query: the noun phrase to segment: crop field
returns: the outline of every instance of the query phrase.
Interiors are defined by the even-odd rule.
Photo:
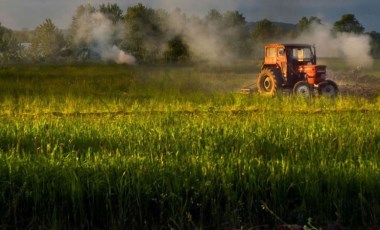
[[[246,95],[239,93],[240,88],[254,83],[261,64],[257,61],[217,65],[151,66],[127,66],[108,64],[91,64],[56,66],[7,66],[0,69],[0,229],[273,229],[282,224],[308,225],[310,229],[336,224],[347,229],[369,229],[380,224],[380,60],[376,60],[372,68],[351,68],[341,60],[325,59],[330,75],[340,86],[340,95],[334,99],[320,97],[302,98],[284,94],[276,97],[264,97],[256,94]]]

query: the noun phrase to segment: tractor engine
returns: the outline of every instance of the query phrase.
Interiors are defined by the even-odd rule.
[[[320,83],[326,80],[326,66],[324,65],[302,65],[298,67],[298,72],[303,75],[304,75],[306,81],[311,85],[315,85]]]

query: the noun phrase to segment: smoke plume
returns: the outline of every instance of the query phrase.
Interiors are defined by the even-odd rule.
[[[367,67],[373,65],[373,60],[370,54],[370,36],[362,34],[344,33],[336,32],[338,33],[333,33],[331,29],[327,26],[318,24],[313,24],[310,29],[299,36],[296,40],[291,42],[315,44],[317,49],[317,57],[342,58],[346,60],[348,64],[358,66]]]
[[[231,48],[231,44],[235,43],[236,45],[242,41],[235,41],[240,31],[238,26],[226,28],[221,26],[220,22],[207,22],[205,19],[194,16],[188,17],[183,13],[179,12],[174,12],[169,16],[168,25],[171,36],[176,35],[180,35],[188,46],[194,59],[197,60],[207,61],[213,63],[225,63],[234,60],[238,57],[237,49]]]
[[[86,12],[78,19],[77,30],[74,40],[75,43],[80,44],[84,42],[92,51],[99,54],[102,60],[107,61],[113,61],[119,64],[135,64],[135,58],[131,55],[126,53],[114,44],[113,43],[114,40],[119,38],[123,29],[122,25],[114,25],[106,16],[99,12],[89,13],[91,12]]]

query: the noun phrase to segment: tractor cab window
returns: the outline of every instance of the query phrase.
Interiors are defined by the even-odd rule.
[[[291,54],[293,58],[294,59],[298,61],[311,61],[313,59],[313,55],[311,49],[309,48],[293,48]]]
[[[269,57],[276,57],[276,48],[272,47],[268,48],[266,50],[266,56]]]
[[[278,51],[278,56],[284,56],[285,54],[284,48],[279,48]]]

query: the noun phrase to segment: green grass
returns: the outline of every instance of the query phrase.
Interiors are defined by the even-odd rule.
[[[274,226],[279,224],[272,215],[260,208],[263,201],[287,223],[305,224],[310,217],[316,227],[337,223],[349,229],[364,229],[377,224],[380,213],[380,164],[380,97],[341,96],[335,99],[315,98],[304,99],[286,95],[274,98],[238,94],[239,87],[255,79],[258,65],[249,62],[219,66],[132,66],[102,65],[9,67],[0,69],[0,228],[95,229],[200,229],[249,228],[260,225]]]

